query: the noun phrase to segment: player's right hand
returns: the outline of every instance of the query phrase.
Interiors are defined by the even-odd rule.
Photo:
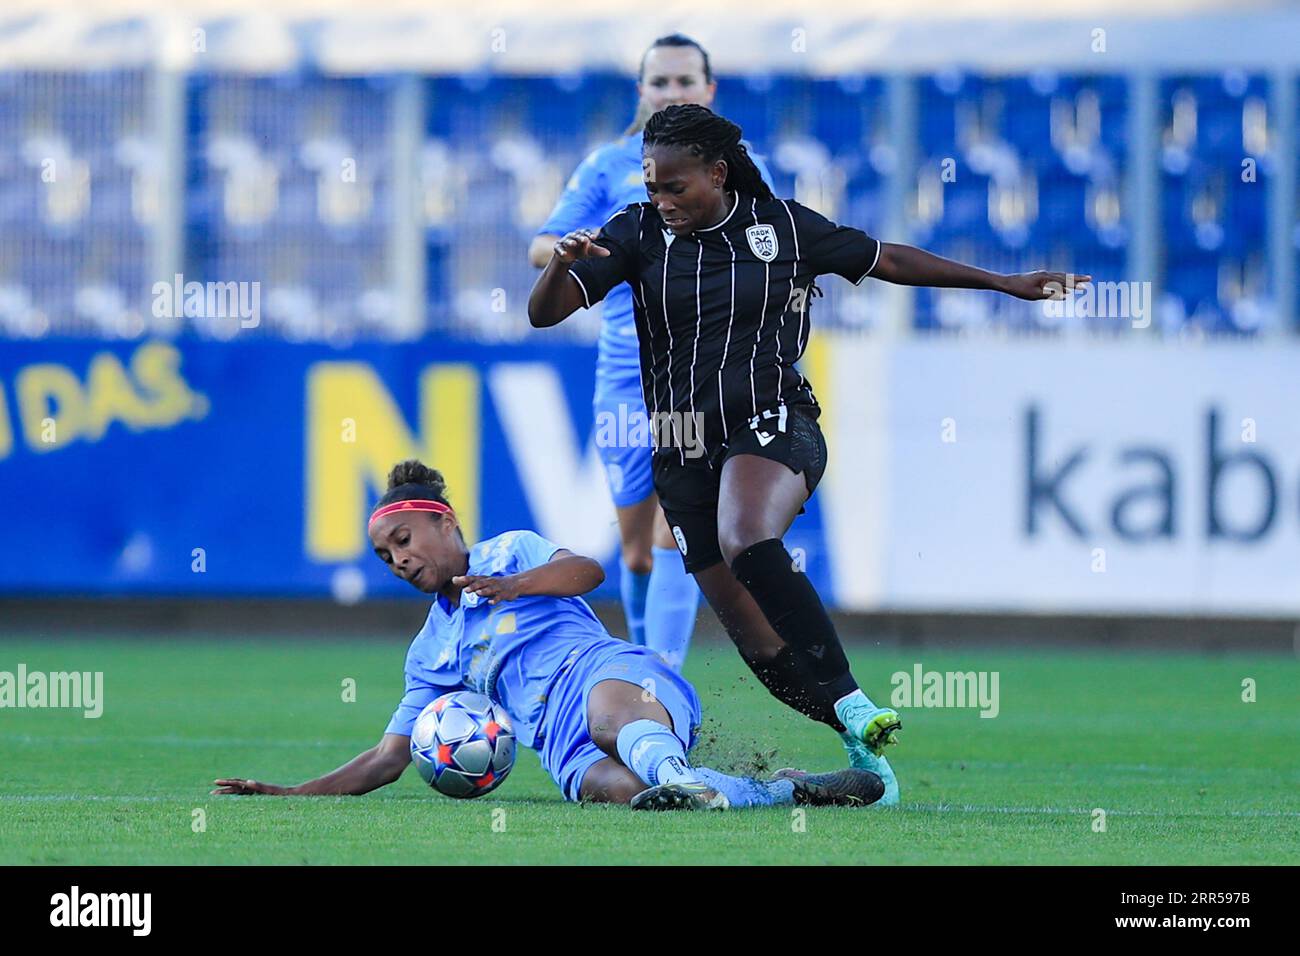
[[[211,791],[211,794],[252,795],[258,794],[269,795],[287,795],[289,788],[273,784],[264,783],[249,779],[237,778],[220,778],[214,781],[218,788]]]
[[[562,237],[553,247],[556,257],[565,264],[570,264],[578,259],[610,256],[609,250],[595,243],[596,234],[586,229],[580,229],[571,232]]]

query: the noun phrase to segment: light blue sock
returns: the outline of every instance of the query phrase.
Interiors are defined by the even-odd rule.
[[[617,736],[617,749],[621,762],[649,786],[672,783],[697,783],[698,779],[686,759],[684,744],[666,725],[647,719],[640,719],[624,725]]]
[[[657,653],[676,671],[680,672],[686,658],[694,628],[701,594],[699,588],[692,575],[685,570],[680,553],[676,549],[653,547],[653,564],[645,607],[645,644]]]
[[[732,776],[704,767],[694,767],[694,772],[700,781],[726,796],[732,808],[793,805],[794,783],[790,780],[759,781],[753,778]]]
[[[628,638],[631,643],[642,646],[646,644],[646,618],[647,596],[651,581],[651,573],[637,573],[630,570],[625,563],[620,560],[620,590],[628,631]]]
[[[834,707],[838,717],[843,706],[859,702],[871,709],[876,709],[874,702],[859,688],[846,695],[842,698],[834,702]]]

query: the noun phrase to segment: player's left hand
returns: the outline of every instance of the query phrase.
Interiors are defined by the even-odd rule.
[[[249,779],[239,778],[220,778],[214,781],[218,788],[209,792],[213,794],[234,795],[285,795],[289,792],[289,788],[279,785],[264,783]]]
[[[489,604],[494,605],[502,601],[512,601],[520,596],[520,585],[517,575],[486,576],[480,575],[461,575],[452,577],[452,584],[462,586],[466,592],[473,593],[488,599]]]
[[[1029,273],[1013,274],[1004,276],[1003,292],[1021,299],[1033,301],[1051,299],[1060,300],[1066,298],[1067,293],[1091,281],[1092,275],[1039,271]]]
[[[578,259],[599,258],[609,257],[611,251],[595,242],[599,233],[586,229],[578,229],[567,234],[554,244],[553,249],[555,254],[562,263],[571,264]]]

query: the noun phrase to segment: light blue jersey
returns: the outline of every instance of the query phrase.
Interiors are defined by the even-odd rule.
[[[456,689],[469,689],[485,694],[502,705],[512,718],[518,741],[533,748],[548,696],[554,681],[582,655],[595,649],[624,650],[629,645],[609,635],[587,603],[579,597],[528,596],[492,605],[475,593],[463,592],[457,607],[438,594],[424,625],[408,648],[405,693],[385,732],[409,735],[419,712],[440,695]],[[475,544],[469,551],[469,575],[511,575],[545,564],[561,548],[532,531],[518,529]]]
[[[538,234],[562,235],[580,228],[595,229],[628,204],[647,201],[642,169],[642,135],[637,133],[601,146],[588,155],[573,173],[549,218],[538,230]],[[598,348],[596,393],[631,397],[633,401],[641,402],[639,354],[630,286],[623,282],[605,296]],[[765,181],[771,186],[771,175],[765,164],[751,149],[750,154]]]
[[[529,596],[492,605],[477,595],[463,592],[458,607],[439,594],[409,649],[405,666],[405,693],[385,732],[409,736],[420,712],[441,695],[466,688],[485,694],[506,709],[519,744],[538,750],[543,766],[569,800],[578,800],[586,770],[607,756],[593,743],[587,723],[588,698],[594,686],[612,679],[651,689],[670,716],[671,728],[686,749],[691,746],[701,719],[700,703],[694,689],[655,653],[610,636],[582,597]],[[532,531],[516,529],[481,542],[470,548],[468,574],[489,576],[514,574],[546,564],[561,548]]]
[[[574,171],[550,216],[539,230],[539,234],[563,235],[580,228],[596,229],[615,212],[631,202],[645,201],[646,193],[642,172],[641,137],[640,133],[619,138],[592,151]],[[639,349],[630,287],[623,282],[604,299],[602,324],[598,342],[597,391],[640,393]]]

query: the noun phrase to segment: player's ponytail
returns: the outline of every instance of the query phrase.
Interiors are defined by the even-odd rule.
[[[397,463],[390,471],[387,481],[387,490],[376,506],[377,508],[397,501],[426,499],[439,501],[450,506],[446,496],[446,483],[442,474],[437,470],[429,467],[417,459],[409,459]]]
[[[727,164],[726,189],[742,191],[762,201],[769,201],[774,198],[770,188],[763,180],[742,139],[742,131],[739,126],[705,107],[693,104],[670,105],[653,115],[646,124],[643,136],[643,148],[654,146],[670,146],[685,149],[709,164],[721,159]]]
[[[639,100],[636,112],[633,119],[624,132],[623,136],[632,136],[641,133],[644,129],[649,119],[655,112],[653,106],[645,100]]]

